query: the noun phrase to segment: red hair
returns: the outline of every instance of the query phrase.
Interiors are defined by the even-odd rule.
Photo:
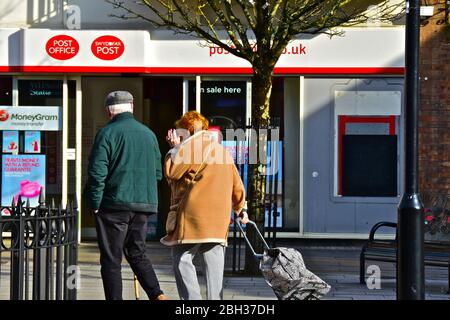
[[[203,115],[196,111],[190,111],[186,113],[185,113],[180,119],[176,121],[175,125],[177,129],[184,129],[189,131],[191,135],[196,131],[203,130],[208,130],[209,126],[209,122]]]

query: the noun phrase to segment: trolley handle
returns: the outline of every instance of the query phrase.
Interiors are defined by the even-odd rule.
[[[241,222],[242,218],[238,216],[235,220],[235,222],[239,228],[245,239],[255,258],[262,259],[263,255],[264,254],[258,254],[254,249],[241,225]],[[269,250],[270,248],[257,226],[255,222],[251,220],[249,220],[247,224],[248,225],[249,224],[253,226],[257,232],[257,233],[261,239],[266,249]]]

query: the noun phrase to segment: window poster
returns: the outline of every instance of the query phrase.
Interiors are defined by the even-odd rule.
[[[6,130],[7,131],[3,131],[2,152],[4,153],[8,153],[17,154],[19,150],[19,133],[18,131],[14,131]]]
[[[45,155],[2,155],[2,175],[1,206],[7,206],[11,205],[12,199],[16,204],[20,195],[23,201],[26,202],[29,198],[30,206],[34,207],[38,205],[39,196],[41,188],[45,188]]]
[[[27,153],[41,153],[41,132],[39,131],[25,131],[24,138],[24,152]]]

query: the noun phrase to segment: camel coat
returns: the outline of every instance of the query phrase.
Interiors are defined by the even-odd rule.
[[[171,188],[171,204],[166,225],[166,236],[161,239],[161,243],[169,246],[180,244],[205,243],[219,243],[227,246],[228,230],[232,209],[238,213],[246,206],[244,187],[233,160],[229,154],[220,144],[213,140],[212,135],[206,131],[200,131],[193,135],[171,150],[166,155],[163,170],[166,178]]]

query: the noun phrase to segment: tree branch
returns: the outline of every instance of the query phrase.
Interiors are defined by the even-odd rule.
[[[236,14],[233,9],[231,5],[231,1],[224,1],[223,4],[230,20],[234,27],[238,32],[240,39],[242,42],[243,47],[242,48],[249,57],[248,61],[249,60],[250,60],[253,53],[252,52],[252,47],[249,41],[247,33],[248,32],[248,28],[244,26],[241,22],[236,16]]]
[[[256,13],[254,9],[254,6],[249,6],[250,2],[249,0],[236,0],[236,1],[239,5],[240,6],[243,13],[252,30],[254,30],[256,27],[256,23],[255,19]]]
[[[241,43],[235,33],[233,29],[233,25],[232,24],[224,13],[218,5],[215,0],[207,0],[208,3],[218,17],[222,24],[225,28],[230,39],[238,51],[245,56],[249,57],[245,59],[251,59],[251,56],[247,54],[249,53],[247,48],[244,48],[245,44]],[[241,24],[241,26],[234,26],[237,30],[240,36],[243,41],[247,40],[246,43],[250,49],[245,31],[239,30],[239,27],[243,28]],[[244,33],[242,38],[241,33]],[[224,2],[227,3],[227,1]]]

